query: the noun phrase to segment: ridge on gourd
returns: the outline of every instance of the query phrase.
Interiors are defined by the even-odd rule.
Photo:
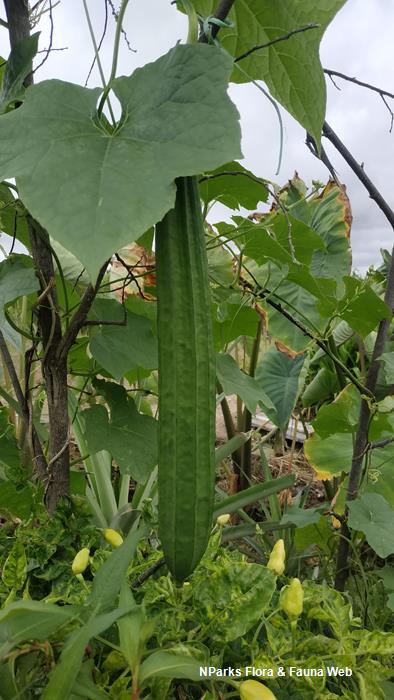
[[[215,361],[212,332],[210,299],[204,231],[197,177],[183,177],[176,180],[177,189],[175,206],[156,227],[156,258],[158,301],[159,394],[159,468],[158,481],[159,503],[159,533],[168,567],[177,581],[182,581],[193,571],[205,551],[212,525],[215,468],[214,463],[215,421]]]

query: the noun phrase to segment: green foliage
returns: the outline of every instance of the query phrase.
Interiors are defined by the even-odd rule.
[[[109,325],[101,325],[99,332],[94,333],[89,345],[91,353],[98,363],[116,379],[120,379],[130,370],[141,367],[148,369],[157,369],[157,342],[153,332],[153,325],[150,319],[128,310],[124,313],[120,304],[114,300],[96,300],[91,318],[108,322],[114,321],[119,322],[125,321],[125,326]]]
[[[7,321],[4,312],[10,304],[24,295],[28,295],[37,290],[39,285],[31,259],[25,255],[13,254],[6,259],[0,262],[0,329],[7,340],[11,341],[13,345],[20,346],[20,337]]]
[[[110,409],[110,417],[104,405],[95,405],[83,412],[81,417],[85,420],[86,440],[92,454],[107,449],[117,460],[122,474],[130,474],[137,480],[144,483],[157,462],[157,422],[154,418],[139,413],[133,399],[128,396],[124,388],[114,383],[96,379],[95,386],[100,394],[104,397]]]
[[[23,93],[23,81],[31,70],[32,61],[38,50],[38,44],[39,32],[38,32],[18,42],[12,50],[7,60],[2,81],[0,93],[0,114],[6,111],[10,104],[20,98]]]
[[[303,355],[294,357],[290,357],[276,348],[272,348],[265,353],[261,362],[258,366],[255,374],[256,380],[264,389],[271,401],[274,407],[274,411],[268,406],[266,409],[267,414],[270,418],[279,428],[284,429],[287,425],[295,404],[299,390],[299,380],[305,357]]]
[[[213,201],[217,201],[234,210],[244,207],[250,210],[255,209],[260,202],[266,202],[268,198],[268,190],[263,181],[259,181],[255,176],[240,163],[234,161],[224,165],[205,175],[201,178],[199,187],[202,200],[206,206]]]
[[[268,683],[278,700],[363,699],[390,697],[392,683],[394,587],[391,558],[382,569],[379,559],[394,555],[394,443],[376,449],[375,441],[390,440],[394,431],[393,343],[388,341],[381,356],[377,397],[368,399],[371,412],[359,498],[345,504],[363,391],[379,323],[385,318],[393,335],[391,312],[383,300],[390,256],[384,253],[384,266],[362,278],[351,274],[350,207],[344,186],[314,184],[310,191],[296,174],[283,188],[254,175],[234,159],[240,156],[238,114],[227,95],[228,81],[264,80],[271,93],[319,142],[325,107],[325,86],[318,53],[321,36],[345,0],[279,0],[275,3],[237,0],[230,15],[233,25],[220,27],[219,45],[176,45],[168,54],[128,76],[110,80],[122,112],[116,125],[96,111],[99,92],[60,81],[45,81],[24,91],[23,82],[37,48],[38,33],[16,45],[0,75],[0,177],[16,178],[16,184],[0,182],[0,228],[35,253],[32,257],[12,254],[0,263],[0,329],[8,341],[32,421],[21,421],[22,407],[15,401],[15,381],[3,367],[0,414],[0,698],[152,700],[236,695],[240,687],[229,678],[200,679],[200,666],[350,666],[352,677],[273,677]],[[83,311],[90,279],[123,244],[133,263],[124,268],[125,288],[118,274],[108,267],[87,318],[82,320],[67,359],[72,460],[71,498],[49,518],[41,502],[52,481],[36,486],[29,481],[35,470],[29,449],[33,424],[49,460],[53,436],[48,434],[48,372],[54,360],[49,343],[56,318],[64,334]],[[325,481],[326,501],[315,483],[299,490],[294,473],[273,476],[259,431],[235,434],[214,453],[214,362],[211,321],[217,358],[217,377],[225,395],[238,395],[238,430],[245,430],[242,416],[261,407],[282,431],[292,416],[314,426],[304,450],[317,478]],[[286,571],[303,580],[304,610],[292,626],[279,605],[288,578],[274,575],[263,563],[277,537],[286,541]],[[348,519],[352,557],[348,590],[343,597],[330,586],[339,535],[332,511]],[[32,215],[47,229],[55,264],[54,293],[37,261],[36,246],[27,229]],[[202,221],[216,201],[236,212],[230,223],[206,224]],[[259,43],[270,42],[309,23],[319,24],[233,63],[233,59]],[[124,544],[111,553],[101,533],[108,526],[123,532]],[[234,494],[235,477],[254,466],[258,482]],[[157,343],[160,347],[159,408],[161,426],[159,476],[157,480]],[[191,0],[207,29],[214,0]],[[82,577],[72,575],[71,562],[82,548],[89,560]],[[282,463],[298,470],[295,445]],[[274,190],[270,211],[248,213],[266,201]],[[214,504],[214,458],[221,468]],[[49,338],[37,319],[47,313]],[[214,523],[218,514],[232,514],[230,522]],[[139,543],[141,523],[150,537]],[[158,284],[155,288],[154,250],[157,254]],[[170,572],[163,565],[162,544]],[[308,386],[298,401],[307,374]],[[145,281],[136,295],[138,277]]]
[[[238,366],[235,360],[229,354],[218,354],[216,360],[216,366],[217,376],[224,391],[225,395],[237,394],[245,404],[251,413],[255,413],[258,404],[268,410],[275,411],[274,405],[265,391],[257,380],[243,372]]]
[[[384,558],[394,553],[394,508],[388,503],[384,497],[378,494],[368,493],[359,497],[356,501],[352,501],[348,503],[349,511],[349,526],[364,533],[368,542],[380,557]]]
[[[292,37],[286,41],[277,43],[268,48],[254,52],[248,57],[240,62],[242,73],[235,65],[231,79],[236,82],[247,82],[252,79],[264,81],[272,94],[319,143],[325,110],[326,94],[324,77],[319,58],[319,44],[326,28],[337,12],[344,4],[345,0],[305,0],[301,3],[296,0],[280,0],[273,5],[269,3],[262,6],[259,0],[241,0],[234,5],[229,17],[235,24],[231,29],[221,29],[220,40],[233,57],[237,57],[257,45],[264,44],[310,23],[318,23],[318,27]],[[192,4],[203,17],[211,16],[216,6],[214,0],[192,0]],[[182,4],[179,0],[178,5],[182,10]]]
[[[0,178],[17,176],[22,199],[33,215],[51,232],[51,236],[75,254],[93,277],[114,251],[138,238],[173,206],[175,193],[174,178],[180,175],[193,174],[214,168],[232,158],[240,156],[238,114],[225,93],[232,62],[228,55],[215,47],[198,44],[186,46],[178,45],[166,55],[136,71],[131,77],[117,78],[112,87],[123,109],[121,128],[106,130],[94,117],[99,91],[59,81],[45,81],[31,88],[22,107],[0,119]],[[165,169],[155,167],[158,160],[167,164]]]

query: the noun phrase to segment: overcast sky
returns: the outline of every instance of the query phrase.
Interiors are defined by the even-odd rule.
[[[348,0],[329,27],[321,44],[322,66],[340,71],[394,92],[394,46],[392,38],[394,23],[394,3],[389,0]],[[327,180],[327,171],[306,149],[304,130],[282,109],[285,130],[283,163],[280,174],[275,176],[279,144],[278,122],[272,106],[253,85],[231,86],[230,93],[240,112],[243,137],[244,165],[258,175],[282,184],[296,171],[309,185],[312,179]],[[389,134],[390,116],[379,95],[339,80],[340,92],[328,81],[327,120],[359,162],[364,162],[365,169],[390,204],[394,208],[394,132]],[[130,74],[135,68],[155,59],[164,53],[179,40],[184,40],[187,30],[185,18],[171,6],[171,0],[130,0],[125,19],[125,27],[133,52],[122,41],[117,74]],[[37,80],[53,77],[84,84],[93,56],[82,0],[62,0],[54,11],[54,48],[69,47],[65,51],[52,52],[48,60],[36,76]],[[351,235],[354,265],[360,271],[380,261],[379,248],[392,248],[393,234],[385,219],[344,162],[327,141],[324,145],[342,181],[346,184],[351,201],[354,220]],[[104,0],[87,0],[97,38],[101,35],[104,17]],[[109,75],[112,53],[113,21],[111,17],[110,29],[102,50],[102,59],[106,76]],[[7,34],[3,29],[0,34],[0,54],[8,55]],[[46,48],[48,41],[47,22],[42,22],[41,48]],[[98,71],[94,69],[88,85],[92,87],[100,84]]]

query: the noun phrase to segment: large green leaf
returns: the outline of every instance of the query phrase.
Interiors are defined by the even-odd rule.
[[[381,558],[385,558],[394,553],[394,508],[391,507],[384,497],[378,494],[367,493],[363,495],[356,500],[348,503],[349,513],[348,523],[351,527],[364,533],[369,544]]]
[[[22,641],[34,639],[35,640],[45,640],[57,630],[68,623],[76,611],[70,607],[61,607],[36,601],[27,601],[23,600],[9,604],[4,610],[0,612],[0,659],[11,650],[11,649]]]
[[[93,276],[114,251],[138,238],[173,206],[175,197],[174,178],[209,170],[240,156],[240,133],[237,111],[227,95],[228,78],[232,68],[232,60],[227,53],[213,46],[197,44],[177,46],[156,61],[136,70],[131,76],[118,78],[112,87],[122,106],[122,123],[112,132],[100,125],[95,117],[96,105],[100,92],[57,80],[43,82],[28,89],[23,106],[0,118],[0,177],[18,177],[21,199],[54,239],[73,252]]]
[[[326,367],[321,367],[317,373],[306,387],[302,395],[302,402],[303,406],[308,407],[323,402],[333,394],[337,387],[338,383],[337,375],[331,370]]]
[[[276,291],[275,301],[284,308],[313,334],[316,333],[314,327],[319,331],[323,331],[326,324],[326,318],[318,311],[316,298],[306,290],[297,284],[288,280],[284,280]],[[268,313],[268,327],[271,335],[279,340],[295,352],[303,352],[311,344],[311,339],[293,323],[289,320],[278,310],[269,306],[266,306]]]
[[[330,181],[319,194],[307,200],[300,190],[299,179],[293,178],[285,188],[286,196],[283,203],[291,206],[291,212],[292,216],[302,221],[319,234],[325,246],[323,250],[316,250],[313,254],[310,267],[311,276],[319,278],[333,278],[341,283],[343,276],[349,274],[351,266],[351,257],[349,239],[350,228],[352,219],[349,200],[344,189],[340,189],[336,184]]]
[[[358,425],[361,399],[358,390],[352,385],[347,385],[339,394],[332,403],[323,405],[319,410],[316,418],[313,423],[313,427],[315,431],[320,437],[324,438],[337,433],[355,433]]]
[[[200,670],[201,662],[192,657],[173,653],[166,651],[157,651],[147,657],[147,658],[141,665],[139,678],[142,685],[148,678],[156,676],[168,678],[183,678],[198,681],[201,679]]]
[[[272,402],[256,379],[244,373],[238,366],[234,359],[230,355],[218,354],[216,366],[218,378],[226,395],[236,394],[241,398],[251,413],[255,413],[257,404],[263,405],[265,409],[269,408],[274,412],[276,411]]]
[[[23,488],[18,488],[15,484],[10,481],[5,481],[0,483],[0,513],[18,517],[22,519],[28,519],[31,514],[33,499],[33,492],[30,483]]]
[[[341,302],[345,308],[342,312],[342,318],[357,332],[363,337],[367,336],[370,332],[376,328],[381,320],[385,318],[389,319],[392,315],[387,305],[379,297],[368,284],[355,279],[351,277],[344,277],[346,291],[344,298]]]
[[[240,56],[254,46],[266,43],[310,23],[317,23],[319,27],[293,36],[286,41],[277,43],[270,47],[253,53],[239,63],[250,78],[235,68],[231,78],[236,82],[245,82],[249,79],[264,80],[273,95],[314,137],[319,144],[322,124],[325,112],[326,94],[324,77],[319,58],[319,44],[326,28],[340,8],[344,5],[345,0],[275,0],[275,2],[263,2],[259,0],[237,0],[229,16],[235,26],[229,30],[221,29],[219,37],[225,48],[234,56]],[[211,15],[217,4],[216,0],[192,0],[194,7],[204,16]],[[178,0],[178,7],[182,8],[182,1]]]
[[[200,580],[194,588],[194,602],[204,625],[209,624],[210,636],[221,644],[243,636],[254,624],[261,620],[261,616],[269,604],[275,588],[275,575],[266,568],[258,564],[231,561],[224,562],[220,568],[216,566],[207,577]]]
[[[303,221],[295,218],[289,214],[285,217],[282,213],[278,213],[274,216],[267,216],[266,220],[254,225],[249,223],[249,230],[245,232],[246,245],[244,249],[244,253],[255,260],[258,264],[263,264],[268,259],[292,265],[294,261],[292,256],[293,252],[296,260],[302,263],[310,264],[314,251],[319,250],[325,251],[325,245],[320,235]],[[272,234],[267,238],[268,233]],[[294,269],[298,269],[297,264]]]
[[[132,398],[127,396],[126,389],[114,383],[97,380],[96,385],[100,393],[105,397],[110,409],[110,417],[104,405],[95,405],[83,412],[81,416],[85,419],[86,438],[91,454],[107,449],[117,461],[122,474],[130,474],[138,481],[144,483],[148,477],[150,472],[157,462],[157,422],[154,418],[139,413]]]
[[[215,347],[218,350],[222,349],[233,340],[244,335],[251,337],[255,337],[259,320],[259,317],[255,310],[240,301],[240,304],[227,302],[214,307],[213,328]]]
[[[336,433],[324,438],[322,438],[317,432],[305,441],[304,446],[305,454],[312,467],[317,472],[317,477],[324,480],[329,479],[344,472],[348,472],[350,469],[353,451],[353,442],[351,433]]]
[[[6,259],[0,262],[0,329],[7,339],[11,341],[14,345],[18,346],[20,337],[7,322],[4,313],[4,309],[8,304],[22,296],[27,295],[37,290],[39,285],[38,280],[35,274],[31,259],[24,255],[13,254]]]
[[[203,176],[200,180],[200,195],[205,204],[215,200],[234,210],[243,207],[250,210],[256,208],[259,202],[266,202],[268,197],[268,191],[263,181],[260,182],[251,172],[238,162],[230,162],[218,168],[214,171]]]
[[[102,325],[99,332],[94,335],[90,343],[90,350],[94,358],[116,379],[122,378],[128,371],[137,367],[143,367],[149,369],[157,368],[157,342],[153,332],[153,323],[147,318],[127,310],[125,315],[126,321],[126,326],[112,325]],[[122,321],[124,314],[122,307],[117,301],[107,299],[96,302],[93,309],[95,319],[106,321]]]
[[[299,378],[302,369],[305,356],[303,355],[292,357],[274,347],[265,353],[261,362],[256,369],[255,378],[272,402],[274,407],[274,411],[267,407],[266,412],[273,422],[281,429],[285,428],[291,415],[298,394]]]

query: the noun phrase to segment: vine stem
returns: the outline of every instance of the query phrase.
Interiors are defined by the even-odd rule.
[[[110,76],[99,103],[98,110],[98,116],[100,119],[107,98],[111,89],[112,83],[116,76],[117,67],[119,50],[120,38],[124,16],[129,0],[123,0],[117,17],[116,29],[114,43],[114,47],[111,71]],[[84,4],[87,1],[83,0]]]
[[[94,33],[93,27],[91,21],[89,10],[87,4],[87,0],[83,0],[84,9],[88,25],[89,31],[93,45],[96,59],[104,91],[105,93],[107,86],[103,69],[100,58],[99,50]],[[112,106],[108,99],[108,107],[113,124],[114,126],[116,122]]]

